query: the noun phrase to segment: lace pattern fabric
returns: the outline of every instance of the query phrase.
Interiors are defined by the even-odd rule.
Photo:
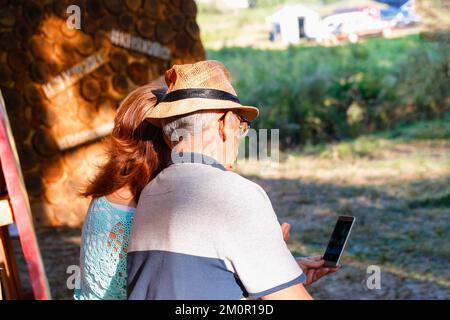
[[[100,197],[92,200],[83,226],[81,243],[80,258],[80,287],[75,292],[74,298],[78,300],[109,299],[107,300],[125,300],[127,297],[126,286],[126,255],[133,217],[135,212],[135,208],[129,207],[125,209],[117,207],[112,204],[104,197]]]

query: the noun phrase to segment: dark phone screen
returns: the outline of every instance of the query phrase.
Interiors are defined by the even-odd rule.
[[[351,228],[353,221],[349,219],[343,220],[339,219],[336,224],[332,234],[324,256],[324,260],[327,261],[338,262],[340,256]]]

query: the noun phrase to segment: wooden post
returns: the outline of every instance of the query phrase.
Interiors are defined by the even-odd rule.
[[[8,231],[8,225],[13,224],[13,214],[9,202],[7,198],[6,183],[4,180],[3,173],[0,165],[0,299],[13,300],[20,299],[21,295],[20,284],[18,272]]]
[[[31,285],[35,299],[41,300],[50,299],[50,293],[48,284],[34,229],[28,196],[26,191],[14,141],[8,119],[2,95],[0,90],[0,154],[1,170],[3,174],[6,187],[8,194],[8,203],[10,208],[19,233],[19,237],[25,261],[26,261]],[[6,262],[5,265],[6,276],[10,279],[14,275],[17,270],[13,262],[11,265],[10,260],[14,260],[11,254],[9,238],[6,227],[2,227],[0,237],[2,240],[1,250]]]
[[[17,266],[14,258],[12,244],[8,232],[8,226],[0,226],[0,281],[1,285],[4,289],[4,298],[7,300],[16,300],[21,298],[21,293],[20,284]]]

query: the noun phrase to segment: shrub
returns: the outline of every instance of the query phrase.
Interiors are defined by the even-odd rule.
[[[291,46],[284,50],[263,50],[248,48],[226,48],[208,52],[209,58],[222,61],[230,70],[233,82],[243,103],[258,106],[262,114],[253,126],[268,128],[280,128],[280,138],[283,147],[289,146],[311,144],[354,138],[360,135],[396,126],[396,124],[437,117],[449,108],[450,84],[450,49],[447,32],[437,36],[422,36],[418,35],[395,39],[371,39],[359,44],[350,44],[333,47],[313,46]]]

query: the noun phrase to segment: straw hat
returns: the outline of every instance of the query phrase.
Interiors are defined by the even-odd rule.
[[[257,117],[259,112],[257,108],[252,106],[242,106],[231,83],[228,70],[221,62],[213,60],[208,60],[191,64],[175,65],[165,73],[165,81],[168,88],[165,96],[150,112],[148,116],[148,120],[157,125],[161,122],[157,119],[162,119],[190,113],[201,110],[216,110],[220,109],[231,110],[235,110],[240,115],[251,121]]]

